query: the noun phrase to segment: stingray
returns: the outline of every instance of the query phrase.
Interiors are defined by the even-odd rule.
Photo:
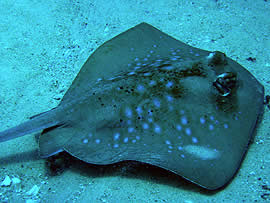
[[[152,26],[146,23],[141,23],[106,42],[98,48],[85,62],[77,76],[57,107],[32,117],[24,123],[0,133],[0,142],[5,141],[38,131],[43,130],[39,138],[39,153],[42,158],[47,158],[60,152],[65,151],[77,158],[91,164],[105,165],[127,160],[137,161],[157,166],[177,174],[194,183],[209,190],[215,190],[227,184],[232,179],[239,168],[255,130],[263,108],[264,88],[245,68],[219,51],[211,52],[195,48],[175,39]]]

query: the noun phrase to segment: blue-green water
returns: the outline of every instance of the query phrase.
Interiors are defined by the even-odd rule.
[[[151,24],[178,39],[193,46],[203,49],[222,51],[245,67],[265,86],[266,94],[269,94],[270,82],[270,3],[262,0],[218,1],[211,0],[191,1],[162,0],[150,1],[62,1],[21,1],[1,0],[0,5],[0,110],[0,131],[20,123],[33,115],[47,110],[56,106],[87,58],[99,45],[131,27],[143,21]],[[253,143],[239,172],[228,187],[216,193],[200,192],[200,188],[190,185],[185,181],[160,171],[149,169],[139,169],[135,166],[123,165],[112,168],[98,168],[74,161],[69,168],[59,175],[51,177],[45,166],[45,160],[39,158],[37,152],[38,146],[34,135],[24,137],[0,144],[0,184],[8,176],[11,180],[10,184],[0,187],[0,202],[139,202],[262,202],[269,199],[270,169],[269,109],[266,108],[264,116]],[[256,58],[256,62],[248,61],[249,57]]]

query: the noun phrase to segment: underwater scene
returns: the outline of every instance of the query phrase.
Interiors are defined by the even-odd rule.
[[[185,203],[200,202],[270,202],[270,95],[270,4],[268,0],[242,0],[238,1],[220,0],[180,1],[173,0],[139,1],[28,1],[2,0],[0,4],[0,50],[1,54],[0,71],[0,202],[181,202]]]

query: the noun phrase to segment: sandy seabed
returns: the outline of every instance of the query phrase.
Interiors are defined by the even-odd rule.
[[[120,33],[142,22],[147,22],[174,37],[192,46],[203,49],[221,51],[245,67],[264,85],[266,94],[270,93],[270,2],[265,0],[241,0],[237,1],[223,0],[216,1],[212,0],[189,1],[163,0],[147,1],[143,0],[117,1],[96,0],[90,1],[78,1],[50,0],[30,1],[0,0],[0,131],[22,122],[31,116],[50,109],[56,106],[87,58],[98,46]],[[79,161],[73,161],[65,171],[55,176],[50,175],[46,166],[46,160],[38,158],[38,146],[34,135],[27,136],[0,144],[0,183],[8,176],[11,180],[10,184],[0,187],[0,202],[7,202],[183,202],[187,203],[196,202],[263,202],[270,201],[270,114],[269,109],[265,108],[264,116],[244,161],[237,175],[227,187],[217,192],[208,192],[173,175],[153,168],[138,164],[131,165],[125,164],[116,165],[112,168],[105,167],[101,168],[85,164]],[[257,61],[246,60],[250,57]]]

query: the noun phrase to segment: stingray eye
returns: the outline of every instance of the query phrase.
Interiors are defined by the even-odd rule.
[[[226,72],[217,76],[217,79],[213,82],[213,86],[216,88],[220,95],[225,97],[229,95],[235,87],[236,85],[236,74],[231,72]]]
[[[217,51],[210,53],[207,57],[209,67],[210,66],[216,66],[227,65],[227,58],[225,54],[221,52]]]

